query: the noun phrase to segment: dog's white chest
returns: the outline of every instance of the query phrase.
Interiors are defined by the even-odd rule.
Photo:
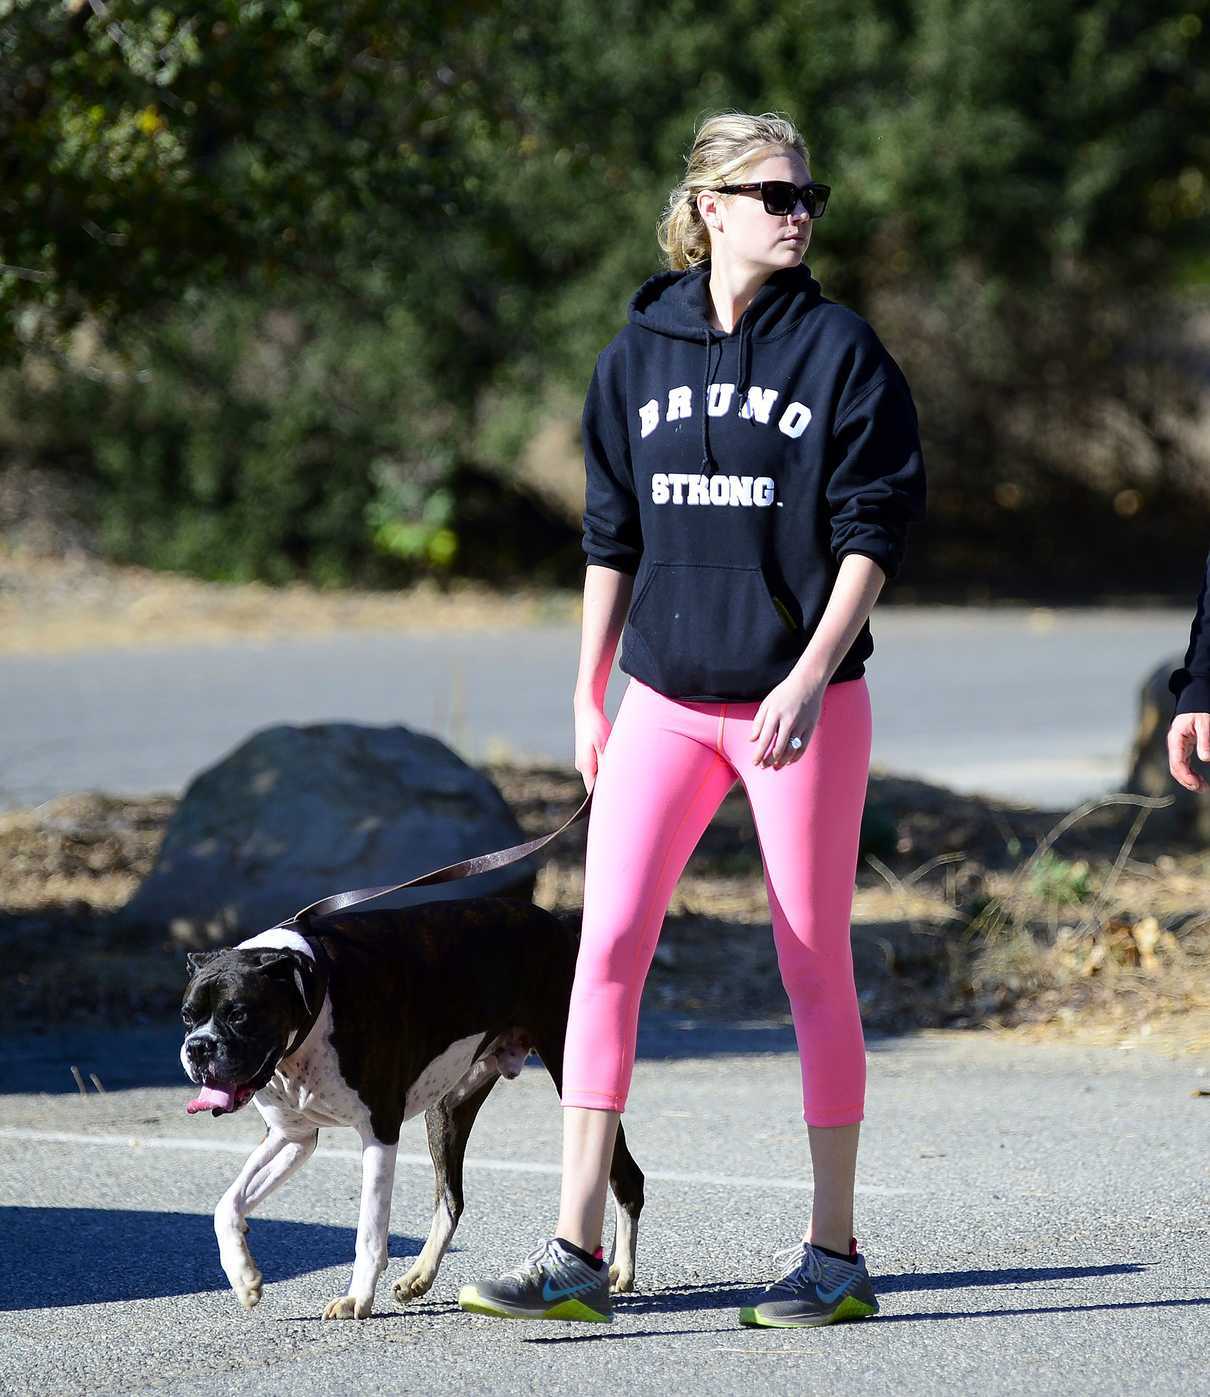
[[[423,1069],[406,1094],[404,1108],[404,1120],[417,1116],[444,1096],[464,1077],[474,1061],[475,1051],[483,1038],[482,1033],[476,1033],[453,1043]]]
[[[330,1005],[325,1003],[315,1027],[303,1048],[279,1068],[266,1087],[257,1093],[256,1102],[268,1121],[266,1110],[284,1112],[317,1126],[350,1126],[359,1130],[368,1127],[369,1109],[343,1077],[330,1041],[332,1018]]]

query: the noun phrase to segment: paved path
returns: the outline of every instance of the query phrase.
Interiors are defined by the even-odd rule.
[[[734,1316],[775,1249],[793,1241],[809,1209],[795,1062],[784,1028],[685,1029],[665,1021],[645,1025],[627,1129],[650,1184],[639,1249],[640,1291],[619,1302],[613,1326],[506,1324],[464,1315],[452,1304],[459,1285],[513,1265],[554,1220],[560,1110],[540,1067],[497,1089],[480,1118],[467,1167],[469,1210],[432,1295],[400,1314],[383,1282],[371,1321],[323,1325],[317,1317],[327,1299],[343,1291],[351,1261],[359,1179],[353,1135],[326,1131],[320,1154],[253,1221],[249,1239],[268,1279],[262,1306],[248,1315],[239,1310],[218,1268],[209,1212],[258,1134],[255,1116],[187,1119],[172,1031],[54,1037],[5,1043],[0,1147],[0,1388],[15,1393],[317,1394],[546,1392],[836,1394],[1204,1394],[1210,1333],[1210,1101],[1192,1093],[1210,1086],[1206,1066],[1131,1051],[1026,1045],[967,1033],[872,1041],[857,1226],[876,1278],[883,1312],[876,1320],[814,1332],[740,1330]],[[418,1249],[427,1226],[431,1177],[419,1121],[405,1126],[392,1229],[392,1277]],[[79,1098],[66,1071],[71,1061],[100,1075],[110,1094]]]
[[[577,630],[563,626],[503,630],[349,634],[275,641],[48,656],[0,656],[0,809],[38,803],[55,794],[89,787],[130,794],[178,790],[262,725],[340,719],[372,723],[402,722],[438,734],[471,761],[508,753],[570,763],[572,732],[569,706],[579,646]],[[874,761],[897,773],[914,774],[964,790],[985,790],[1045,805],[1066,806],[1119,785],[1124,776],[1141,680],[1155,665],[1185,649],[1190,615],[1176,610],[1062,612],[963,608],[886,608],[875,616],[876,652],[869,671],[876,719]],[[615,673],[608,707],[614,712],[625,680]]]

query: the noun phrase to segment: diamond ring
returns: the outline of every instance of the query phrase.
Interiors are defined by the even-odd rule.
[[[797,750],[801,749],[803,745],[802,739],[796,736],[791,738],[789,744],[792,749]]]

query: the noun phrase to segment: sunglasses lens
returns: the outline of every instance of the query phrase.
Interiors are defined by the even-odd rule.
[[[762,183],[762,193],[765,210],[772,215],[785,216],[793,213],[801,200],[810,218],[815,219],[823,215],[830,189],[825,185],[809,184],[799,187],[788,181],[767,180]]]
[[[784,216],[791,212],[798,200],[799,192],[795,185],[787,181],[766,180],[762,184],[763,201],[766,212],[778,216]]]

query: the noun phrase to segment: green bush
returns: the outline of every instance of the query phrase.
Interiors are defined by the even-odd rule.
[[[38,390],[24,383],[9,400],[9,420],[56,416],[60,438],[73,441],[76,469],[100,483],[97,529],[103,550],[115,560],[186,571],[211,579],[283,582],[304,576],[322,584],[386,583],[448,562],[448,515],[440,484],[456,463],[456,445],[442,429],[449,409],[434,400],[412,353],[416,329],[401,312],[377,327],[360,322],[338,305],[268,312],[254,304],[230,298],[212,300],[201,314],[177,313],[150,334],[128,334],[120,347],[124,373],[99,382],[85,375],[61,371]]]

